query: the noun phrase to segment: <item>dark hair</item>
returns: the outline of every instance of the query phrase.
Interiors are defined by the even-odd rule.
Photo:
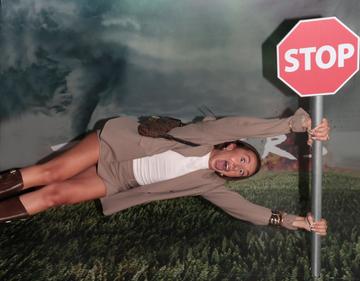
[[[258,173],[261,167],[261,159],[260,155],[256,149],[256,148],[251,145],[250,144],[240,140],[234,140],[236,141],[231,141],[222,143],[215,145],[214,144],[214,149],[221,150],[226,147],[230,144],[234,144],[238,147],[236,148],[241,148],[246,149],[253,152],[255,155],[257,163],[254,173],[248,176],[230,177],[221,175],[219,172],[215,171],[216,174],[220,177],[226,180],[230,181],[234,181],[243,179],[248,178]]]

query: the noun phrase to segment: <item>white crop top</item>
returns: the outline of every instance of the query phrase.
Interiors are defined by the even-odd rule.
[[[208,169],[209,166],[208,161],[209,163],[210,152],[202,157],[186,157],[178,153],[171,150],[150,156],[139,158],[133,160],[133,168],[134,176],[139,185],[144,185],[158,182],[170,179],[184,175],[188,173],[202,169]]]

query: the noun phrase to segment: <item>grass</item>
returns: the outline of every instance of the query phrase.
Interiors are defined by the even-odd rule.
[[[310,235],[306,232],[255,226],[234,219],[203,200],[193,197],[157,202],[133,208],[109,217],[103,217],[96,208],[93,202],[72,206],[63,207],[40,214],[28,220],[0,225],[0,281],[48,280],[190,280],[311,280],[310,263]],[[322,240],[322,276],[321,280],[360,280],[360,178],[354,176],[335,173],[326,173],[324,177],[323,206],[323,215],[329,222],[329,235]],[[229,186],[254,202],[273,208],[284,209],[292,213],[300,213],[305,211],[299,201],[297,188],[298,176],[294,173],[261,174],[240,183],[232,182]]]

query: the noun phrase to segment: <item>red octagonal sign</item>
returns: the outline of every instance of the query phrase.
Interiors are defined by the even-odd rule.
[[[359,37],[339,20],[335,17],[323,18],[299,21],[277,46],[277,66],[278,78],[286,84],[300,96],[329,95],[335,94],[359,69]]]

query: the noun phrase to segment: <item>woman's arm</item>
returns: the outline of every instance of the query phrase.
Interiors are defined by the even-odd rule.
[[[187,126],[172,129],[170,132],[171,135],[198,143],[204,143],[215,144],[237,139],[256,137],[267,137],[290,133],[291,132],[304,132],[311,128],[307,126],[312,122],[307,112],[300,108],[294,113],[294,115],[287,118],[277,119],[267,119],[248,117],[225,117],[217,120],[207,121],[186,125]]]
[[[247,200],[238,193],[223,186],[201,194],[202,197],[219,207],[227,213],[236,218],[258,225],[268,225],[272,213],[271,209],[255,204]],[[327,227],[325,219],[315,223],[310,213],[307,218],[284,213],[283,216],[283,220],[281,225],[285,228],[293,230],[302,229],[314,231],[325,236]]]
[[[268,225],[272,213],[271,209],[255,204],[247,200],[238,193],[234,191],[230,190],[224,186],[220,187],[212,190],[205,193],[201,194],[202,197],[209,201],[213,204],[219,207],[224,211],[234,217],[242,220],[247,221],[256,225]],[[283,217],[283,223],[282,225],[286,228],[295,230],[298,226],[292,225],[297,217],[286,213]]]

